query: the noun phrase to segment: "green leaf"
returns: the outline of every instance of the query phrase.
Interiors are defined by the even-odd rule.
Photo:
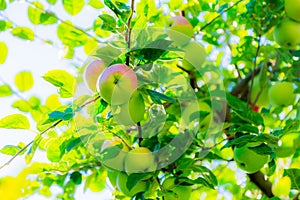
[[[74,172],[70,175],[70,179],[77,185],[80,185],[82,181],[82,176],[80,172],[74,171],[76,172]]]
[[[111,16],[107,14],[103,14],[98,16],[103,22],[101,25],[101,29],[114,32],[116,28],[117,23],[115,19]]]
[[[54,24],[57,23],[58,20],[57,19],[56,15],[54,13],[50,12],[44,12],[46,13],[42,13],[40,16],[40,23],[44,25]]]
[[[26,27],[17,27],[11,30],[12,35],[13,35],[21,39],[33,41],[34,39],[34,33],[30,28]]]
[[[17,146],[11,145],[7,145],[3,147],[0,151],[0,153],[12,156],[16,155],[16,153],[17,153],[26,145],[23,143],[21,143]],[[24,154],[25,151],[23,151],[20,155]]]
[[[21,92],[24,92],[29,90],[33,87],[34,83],[34,81],[32,73],[27,71],[22,71],[24,72],[21,72],[16,75],[14,80],[17,87]]]
[[[47,0],[48,3],[53,5],[57,3],[57,0]]]
[[[147,178],[145,177],[149,177],[149,174],[151,177],[151,173],[132,173],[134,174],[130,174],[128,177],[128,181],[126,182],[126,186],[129,191],[141,180]]]
[[[288,175],[290,178],[292,183],[291,188],[292,189],[298,190],[299,192],[300,188],[300,169],[292,168],[290,169],[288,169],[284,170],[284,172],[283,176],[284,176]]]
[[[273,152],[272,148],[267,145],[263,143],[261,145],[253,147],[247,147],[252,150],[258,154],[267,155],[271,155]]]
[[[0,64],[3,64],[6,60],[8,53],[8,49],[7,45],[3,42],[0,42]]]
[[[12,105],[13,108],[17,108],[19,110],[23,112],[29,112],[31,108],[28,102],[24,100],[16,100]]]
[[[59,88],[59,93],[62,98],[69,98],[73,96],[74,92],[75,82],[75,78],[70,74],[64,70],[50,70],[52,71],[48,71],[43,77],[44,79],[55,86]]]
[[[4,97],[13,95],[13,91],[11,89],[9,85],[0,85],[0,97]]]
[[[30,6],[28,8],[28,17],[31,22],[36,25],[39,24],[40,24],[40,17],[43,12],[44,8],[44,5],[43,7],[42,3],[35,1],[36,2],[32,2]]]
[[[62,1],[64,9],[71,15],[75,15],[79,13],[81,11],[85,4],[85,1],[83,0],[64,0]]]
[[[30,128],[30,124],[28,118],[21,114],[12,114],[0,119],[0,128],[13,129],[28,129]]]
[[[33,143],[27,153],[25,157],[25,160],[26,164],[29,164],[31,161],[38,147],[40,142],[41,142],[42,138],[42,136],[41,135],[37,135],[34,139]]]
[[[0,32],[7,30],[7,29],[12,28],[12,23],[8,21],[2,20],[0,20]]]
[[[262,117],[259,113],[252,111],[254,110],[249,110],[245,109],[247,110],[234,110],[234,113],[243,120],[255,125],[259,126],[260,125],[264,125],[264,121]]]
[[[103,8],[104,6],[100,0],[90,0],[88,4],[89,5],[94,8],[97,9]]]
[[[153,90],[147,89],[147,91],[149,94],[153,102],[158,104],[162,104],[161,100],[163,100],[169,102],[175,103],[176,101],[176,100],[161,93],[157,92]]]
[[[5,10],[7,6],[6,1],[7,0],[0,0],[0,10]]]
[[[64,21],[58,25],[57,32],[58,37],[62,42],[64,44],[72,47],[81,46],[85,44],[87,40],[87,36],[85,33],[78,29],[76,29],[71,21]]]
[[[48,115],[50,119],[54,119],[57,120],[59,119],[67,121],[68,120],[72,119],[74,115],[74,113],[72,109],[73,108],[66,108],[64,112],[58,111],[54,111],[52,112]]]

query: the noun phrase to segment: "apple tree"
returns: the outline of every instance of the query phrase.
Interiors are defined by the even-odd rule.
[[[15,112],[0,119],[0,129],[20,129],[27,130],[34,126],[38,133],[30,143],[8,144],[0,149],[1,154],[12,156],[6,161],[1,161],[1,169],[11,167],[16,157],[24,157],[27,165],[18,175],[0,177],[0,197],[10,200],[28,198],[37,193],[46,197],[58,199],[76,199],[75,192],[81,190],[99,193],[99,200],[104,189],[110,187],[113,199],[161,199],[165,200],[212,199],[300,199],[300,106],[299,102],[300,84],[300,0],[235,0],[231,1],[217,0],[190,0],[186,1],[176,0],[165,1],[143,0],[138,1],[116,0],[63,0],[60,4],[57,0],[37,1],[24,0],[28,9],[28,18],[33,27],[23,26],[7,17],[5,11],[10,7],[16,6],[18,1],[0,0],[0,32],[9,32],[19,40],[32,41],[41,39],[35,27],[50,27],[55,30],[59,41],[66,49],[64,57],[77,72],[76,76],[66,69],[55,66],[41,77],[56,89],[58,94],[45,97],[34,95],[30,92],[36,78],[29,69],[15,75],[15,86],[1,80],[0,99],[16,96],[19,100],[12,100],[9,105]],[[75,17],[86,8],[98,11],[98,16],[84,29],[79,27]],[[0,39],[0,65],[4,65],[9,51],[8,44]],[[47,158],[47,163],[34,160],[37,152]],[[70,17],[63,19],[55,8],[60,8]],[[74,64],[80,52],[84,52],[84,61]],[[60,188],[59,193],[54,192],[53,188]],[[46,43],[53,46],[52,40]]]

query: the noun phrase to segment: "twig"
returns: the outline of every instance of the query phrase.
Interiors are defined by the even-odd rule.
[[[292,200],[298,200],[300,196],[300,192],[296,194],[295,197],[294,196]]]
[[[0,165],[0,170],[11,163],[14,159],[29,147],[34,141],[33,139],[31,142],[30,142],[24,147],[17,152],[11,159],[1,166]],[[62,122],[64,121],[61,119],[59,120],[43,131],[39,134],[41,136],[50,130],[54,128]],[[91,103],[96,101],[96,100],[100,98],[100,96],[97,96],[96,98],[85,103],[81,106],[79,107],[82,108]]]
[[[253,63],[253,70],[254,72],[257,66],[257,58],[258,58],[261,45],[260,42],[261,44],[261,39],[262,35],[260,34],[259,33],[258,40],[258,45],[256,51],[256,52]],[[247,108],[249,107],[250,103],[251,96],[252,90],[254,83],[254,76],[255,78],[254,73],[253,75],[252,73],[250,86],[247,98]]]
[[[137,122],[138,137],[138,141],[139,145],[140,145],[143,139],[142,134],[142,130],[140,122]]]
[[[272,187],[272,183],[266,180],[265,179],[264,174],[261,172],[259,171],[252,174],[248,174],[248,176],[250,179],[250,181],[254,183],[266,196],[270,198],[274,196],[271,189]]]
[[[131,0],[131,13],[128,20],[127,26],[126,35],[125,39],[127,44],[127,48],[130,49],[131,45],[131,30],[132,32],[131,25],[132,19],[134,11],[134,8],[135,0]],[[127,54],[126,59],[126,65],[129,66],[130,62],[130,56],[131,55]]]
[[[206,24],[201,28],[200,27],[200,31],[202,31],[210,25],[216,20],[220,17],[225,13],[229,11],[231,9],[236,6],[244,0],[240,0],[238,1],[231,6],[226,9],[225,9],[217,16],[216,17]]]

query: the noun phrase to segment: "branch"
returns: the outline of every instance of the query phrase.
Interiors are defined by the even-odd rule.
[[[299,194],[298,192],[292,200],[298,200],[300,196],[300,191]]]
[[[201,28],[200,27],[200,31],[202,31],[206,28],[213,23],[214,23],[214,21],[221,17],[223,14],[227,12],[231,9],[236,6],[244,0],[240,0],[238,1],[231,6],[226,9],[225,9],[217,16],[209,22],[206,24]]]
[[[127,48],[130,49],[131,41],[131,30],[132,32],[131,25],[132,19],[134,11],[134,6],[135,0],[131,0],[131,13],[128,20],[126,34],[125,39],[127,44]],[[129,66],[130,62],[130,55],[127,55],[126,58],[126,65]]]
[[[252,182],[269,198],[274,197],[274,193],[273,195],[271,188],[272,186],[271,182],[267,181],[264,176],[265,175],[261,172],[259,171],[252,174],[248,174],[248,178],[249,177],[251,182]]]
[[[14,159],[27,149],[34,141],[33,139],[31,142],[29,142],[26,146],[21,149],[9,160],[4,164],[1,167],[0,165],[0,170],[11,163]],[[49,127],[43,131],[39,134],[41,136],[48,132],[49,131],[54,128],[62,122],[64,121],[61,119],[57,121]],[[97,97],[87,102],[80,106],[78,110],[82,109],[83,108],[89,104],[96,101],[101,97],[99,96],[97,96]]]

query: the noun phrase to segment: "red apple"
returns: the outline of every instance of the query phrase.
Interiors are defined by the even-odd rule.
[[[127,66],[123,64],[114,64],[104,70],[98,80],[97,87],[98,85],[98,90],[100,94],[106,102],[112,105],[120,105],[129,102],[130,97],[134,90],[136,90],[137,86],[137,77],[134,71]]]
[[[99,77],[105,68],[104,62],[101,60],[94,60],[85,68],[84,75],[84,80],[88,87],[92,92],[96,92],[96,89],[97,81]]]

